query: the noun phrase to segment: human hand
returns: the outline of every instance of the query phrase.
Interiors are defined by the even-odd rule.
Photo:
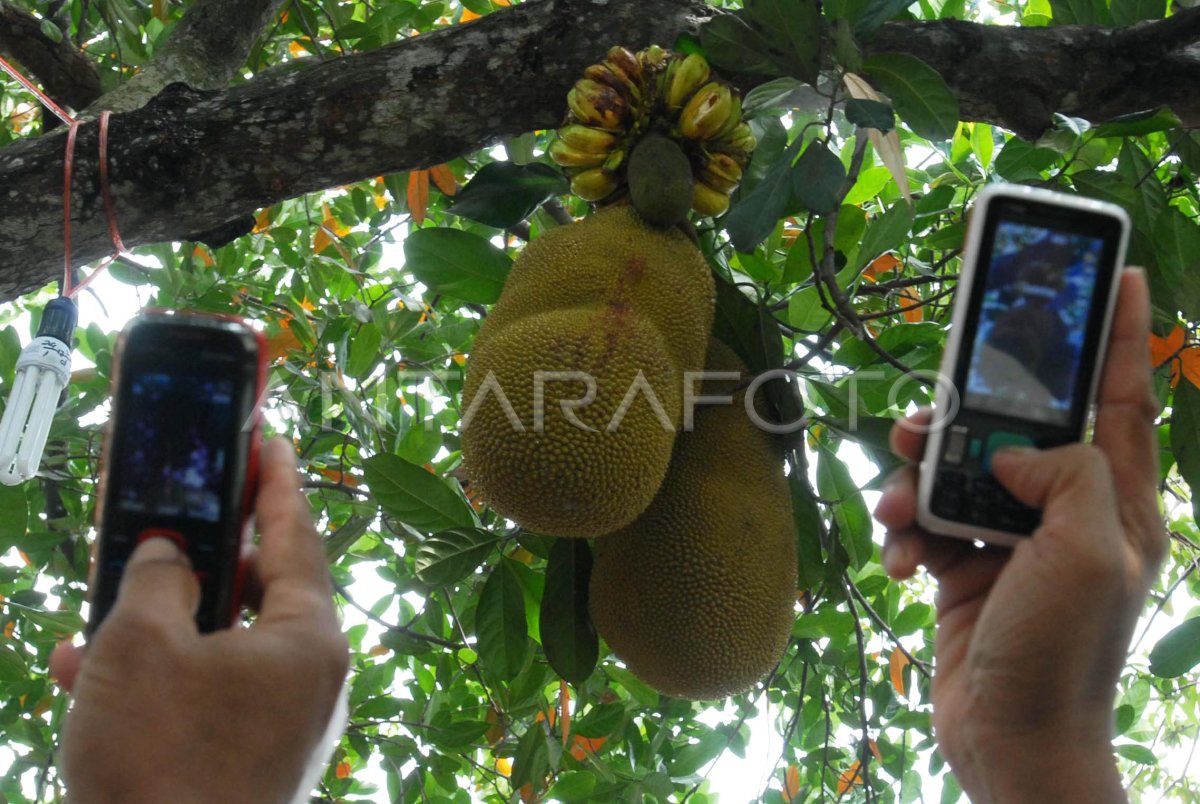
[[[1044,509],[1041,528],[1012,550],[930,535],[916,526],[916,467],[908,465],[891,478],[874,514],[888,529],[882,556],[889,575],[904,580],[923,564],[938,581],[936,667],[932,689],[934,726],[941,750],[975,803],[998,801],[1125,801],[1111,752],[1114,695],[1133,629],[1167,547],[1157,496],[1158,458],[1153,425],[1158,409],[1152,389],[1148,347],[1149,305],[1145,276],[1138,270],[1124,273],[1100,391],[1094,442],[1050,450],[997,452],[992,463],[994,476],[1022,502]],[[920,459],[924,438],[902,424],[892,429],[892,449],[912,462]]]
[[[275,439],[263,446],[257,513],[262,542],[250,560],[248,583],[261,613],[251,626],[200,635],[193,620],[200,589],[185,555],[167,539],[151,539],[136,549],[127,566],[115,605],[86,648],[60,644],[51,658],[51,672],[75,699],[63,730],[60,766],[73,804],[167,802],[289,802],[331,715],[348,667],[348,647],[336,617],[324,554],[299,487],[292,447],[285,439]]]

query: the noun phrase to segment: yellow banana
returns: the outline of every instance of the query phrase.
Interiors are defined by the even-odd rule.
[[[732,148],[738,151],[748,154],[753,151],[757,144],[756,139],[748,123],[741,122],[728,134],[727,139]]]
[[[731,92],[731,109],[730,114],[724,125],[712,136],[715,138],[721,138],[731,133],[742,122],[742,101],[740,93],[736,92]]]
[[[639,90],[643,89],[644,70],[639,57],[624,47],[614,46],[608,51],[604,63],[608,68],[621,77],[631,86],[636,86]]]
[[[585,69],[585,77],[603,85],[608,86],[615,90],[629,101],[640,104],[641,96],[640,89],[633,83],[626,80],[623,74],[614,71],[604,64],[592,64]]]
[[[579,124],[569,124],[557,130],[558,138],[577,151],[602,155],[607,154],[618,141],[618,137],[612,132]]]
[[[702,181],[698,181],[694,183],[692,208],[702,216],[716,216],[725,212],[729,208],[730,199],[728,195],[709,186]]]
[[[585,125],[611,130],[619,130],[629,110],[625,101],[617,90],[587,78],[578,80],[568,94],[568,104],[571,111],[579,121]]]
[[[743,171],[741,166],[732,155],[721,153],[713,153],[707,155],[699,176],[700,180],[717,190],[724,193],[730,193],[734,190],[741,179]]]
[[[548,152],[552,159],[558,164],[565,167],[595,167],[603,164],[608,156],[605,152],[594,152],[577,150],[560,137],[551,142],[548,148]]]
[[[710,75],[710,68],[704,57],[697,54],[690,54],[685,58],[674,63],[666,89],[666,104],[668,109],[673,110],[683,105],[697,89],[704,85]]]
[[[710,82],[695,93],[684,108],[680,115],[680,132],[689,139],[703,140],[710,138],[726,124],[733,110],[733,100],[729,87],[716,82]]]
[[[593,168],[579,173],[571,179],[571,191],[590,202],[598,201],[610,195],[618,186],[618,179],[614,176],[604,172],[602,168]]]

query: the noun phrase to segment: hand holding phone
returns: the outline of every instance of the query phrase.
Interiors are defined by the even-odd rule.
[[[112,415],[102,463],[101,498],[88,634],[93,634],[114,604],[125,565],[137,545],[151,538],[166,538],[185,552],[200,583],[201,597],[195,617],[202,633],[228,626],[237,614],[243,541],[248,528],[257,469],[260,413],[258,403],[266,379],[263,337],[238,319],[202,314],[153,311],[140,315],[120,336],[114,361]]]
[[[1158,458],[1154,425],[1159,407],[1153,392],[1148,346],[1150,307],[1144,274],[1124,271],[1098,398],[1094,442],[1033,451],[1003,451],[994,456],[995,475],[1024,503],[1046,512],[1040,530],[1011,549],[933,535],[918,525],[917,468],[914,462],[890,476],[874,515],[887,529],[881,560],[891,578],[907,579],[922,565],[937,582],[936,668],[932,689],[934,731],[941,751],[972,800],[1125,802],[1112,751],[1114,699],[1130,639],[1167,547],[1157,494]],[[930,411],[925,411],[892,428],[892,449],[910,462],[921,459]]]
[[[191,612],[200,590],[187,558],[169,540],[151,539],[139,546],[129,564],[117,602],[86,648],[62,642],[50,657],[51,673],[73,696],[56,756],[71,802],[118,802],[136,804],[178,801],[230,804],[305,801],[315,779],[304,772],[328,758],[345,719],[345,707],[338,710],[350,655],[335,610],[327,560],[300,483],[291,442],[278,437],[263,447],[261,486],[255,506],[260,538],[249,561],[247,584],[258,591],[258,615],[250,626],[201,635]]]
[[[1103,361],[1129,229],[1129,217],[1116,205],[1018,185],[990,185],[981,192],[972,210],[953,315],[936,396],[934,416],[921,465],[918,522],[930,532],[1011,545],[1032,533],[1040,521],[1040,510],[1017,501],[991,474],[991,457],[1006,446],[1047,448],[1080,441],[1084,436]]]

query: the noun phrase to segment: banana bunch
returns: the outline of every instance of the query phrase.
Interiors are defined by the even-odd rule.
[[[568,94],[569,116],[547,149],[552,159],[566,170],[573,192],[589,201],[616,200],[627,186],[628,155],[647,133],[657,133],[669,137],[681,147],[693,171],[692,208],[703,217],[724,213],[757,141],[742,118],[740,93],[714,75],[705,58],[697,54],[682,56],[653,45],[636,54],[621,46],[611,48],[603,62],[589,66]]]

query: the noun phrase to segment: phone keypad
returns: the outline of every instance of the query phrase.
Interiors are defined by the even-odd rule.
[[[1040,523],[1041,512],[1020,502],[990,475],[971,474],[951,469],[943,469],[937,476],[931,507],[934,514],[940,517],[980,527],[1027,535],[1032,533]]]

